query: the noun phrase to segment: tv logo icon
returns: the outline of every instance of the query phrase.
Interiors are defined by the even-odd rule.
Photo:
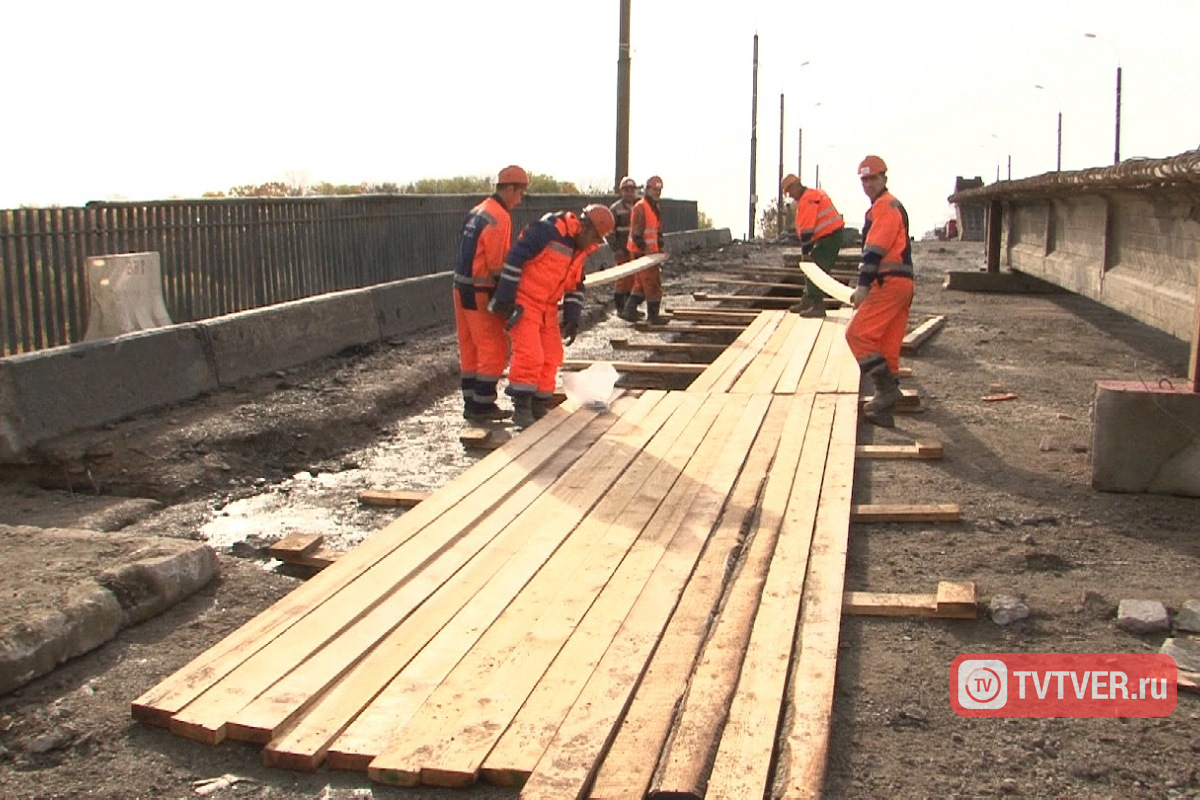
[[[1008,667],[1003,661],[991,659],[967,659],[960,662],[957,667],[957,699],[960,706],[965,709],[1001,709],[1008,703]]]

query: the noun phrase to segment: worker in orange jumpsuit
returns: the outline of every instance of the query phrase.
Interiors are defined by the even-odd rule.
[[[781,180],[781,190],[796,202],[795,223],[795,233],[801,246],[802,256],[811,256],[813,261],[826,272],[832,270],[843,241],[844,219],[832,202],[827,193],[820,189],[805,187],[799,177],[793,174],[789,174]],[[804,300],[791,309],[799,312],[802,317],[819,318],[825,316],[824,300],[826,295],[809,280],[805,278]]]
[[[504,258],[512,243],[510,210],[521,203],[529,183],[529,176],[522,167],[511,165],[501,170],[497,179],[495,192],[471,209],[463,224],[455,270],[453,298],[460,357],[461,388],[464,400],[463,417],[469,420],[491,420],[504,419],[511,414],[497,406],[497,385],[504,372],[508,357],[508,340],[501,321],[486,310],[499,278]]]
[[[546,414],[564,354],[564,345],[574,342],[583,308],[584,268],[586,259],[615,228],[612,212],[602,204],[589,204],[578,215],[569,211],[548,214],[525,227],[516,243],[506,256],[500,280],[488,310],[502,319],[511,336],[512,350],[506,392],[513,400],[513,425],[523,429]],[[561,325],[558,308],[561,300],[563,309]]]
[[[617,266],[628,262],[632,259],[628,249],[631,213],[637,200],[637,183],[632,177],[626,176],[620,182],[618,188],[620,198],[608,207],[614,216],[616,226],[612,234],[608,235],[607,241],[614,254]],[[631,293],[634,283],[634,274],[617,279],[614,288],[614,309],[619,314],[623,309]]]
[[[663,183],[660,176],[653,176],[645,183],[644,196],[633,206],[627,248],[632,258],[664,252],[660,205]],[[619,315],[623,320],[636,323],[640,318],[639,305],[644,299],[647,304],[647,319],[652,324],[662,324],[666,321],[661,315],[661,303],[664,296],[660,265],[654,265],[635,274],[631,293]]]
[[[898,380],[900,351],[907,328],[910,308],[914,292],[912,252],[907,211],[887,189],[887,166],[879,156],[869,155],[860,163],[858,171],[864,192],[872,202],[863,227],[863,250],[856,287],[850,300],[855,310],[846,329],[846,339],[863,375],[870,377],[876,393],[863,407],[864,417],[868,422],[885,427],[894,427],[892,408],[902,396]]]

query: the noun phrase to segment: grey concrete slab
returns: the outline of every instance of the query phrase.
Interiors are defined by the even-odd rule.
[[[1185,380],[1177,387],[1150,385],[1136,381],[1100,381],[1097,385],[1093,407],[1092,486],[1098,490],[1124,492],[1143,492],[1200,497],[1200,409],[1200,393],[1193,392]]]

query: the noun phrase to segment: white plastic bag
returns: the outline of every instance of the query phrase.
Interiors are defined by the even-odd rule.
[[[563,387],[568,400],[581,407],[599,411],[607,411],[610,404],[620,392],[614,388],[619,375],[610,362],[597,362],[579,372],[565,372],[562,376]]]

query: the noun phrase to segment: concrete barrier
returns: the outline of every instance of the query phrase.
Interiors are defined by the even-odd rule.
[[[1139,381],[1103,381],[1096,384],[1092,454],[1092,487],[1099,490],[1121,492],[1142,492],[1200,497],[1200,409],[1200,397],[1185,380],[1175,387],[1148,385]]]

